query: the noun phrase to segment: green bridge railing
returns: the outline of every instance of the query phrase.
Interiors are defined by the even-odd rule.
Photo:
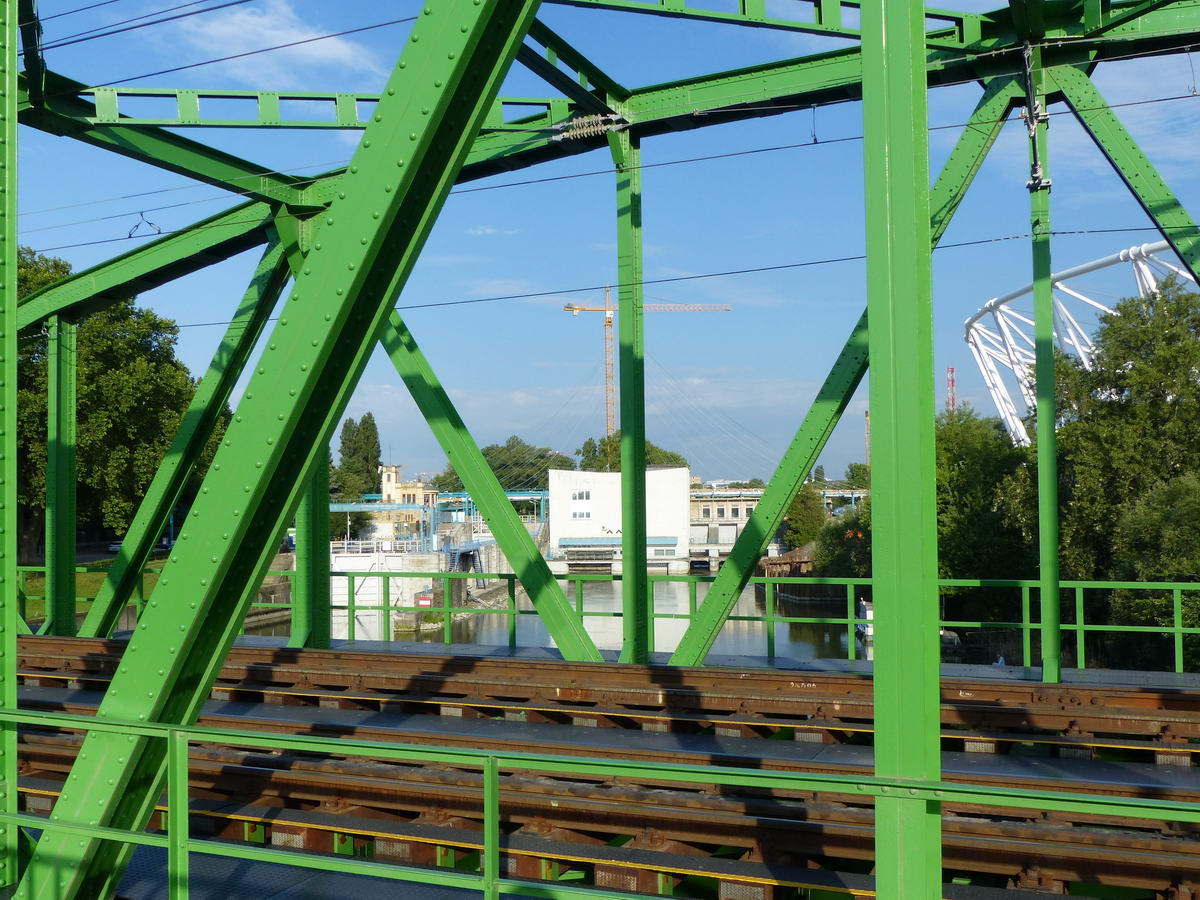
[[[67,837],[109,840],[167,850],[168,900],[188,900],[190,855],[207,855],[480,891],[486,900],[512,894],[556,900],[593,900],[645,896],[567,883],[528,882],[504,877],[501,772],[598,776],[604,780],[636,778],[660,782],[773,790],[807,791],[875,798],[904,795],[939,802],[1176,822],[1200,824],[1200,809],[1196,805],[1159,799],[1125,798],[936,782],[919,784],[875,776],[842,776],[684,764],[671,764],[524,753],[499,753],[435,747],[410,748],[394,744],[113,721],[79,716],[2,709],[0,721],[38,727],[114,733],[166,743],[166,833],[70,823],[24,813],[0,813],[0,821]],[[201,742],[207,745],[414,763],[428,762],[481,772],[483,791],[478,859],[463,863],[464,868],[420,868],[346,856],[291,852],[245,842],[193,838],[189,822],[188,745]]]
[[[1103,666],[1177,672],[1200,671],[1200,626],[1184,623],[1200,621],[1200,583],[1178,582],[1065,581],[1060,584],[1061,629],[1065,654],[1081,669],[1096,667],[1089,660],[1114,654],[1089,650],[1089,643],[1154,639],[1153,658],[1131,651],[1123,654],[1135,664]],[[502,617],[505,644],[518,647],[518,622],[538,613],[522,603],[517,576],[511,573],[337,571],[330,573],[336,594],[344,593],[346,600],[332,603],[333,615],[344,614],[346,638],[359,639],[363,617],[377,616],[377,633],[384,642],[397,639],[390,621],[394,615],[409,615],[426,629],[439,629],[442,644],[453,643],[455,618]],[[871,600],[870,578],[755,577],[750,584],[762,602],[762,613],[733,613],[726,621],[760,624],[763,655],[776,658],[778,625],[817,625],[845,629],[844,658],[854,660],[863,654],[857,637],[870,628],[871,620],[860,614],[860,602]],[[968,609],[972,593],[1012,614],[999,618],[942,618],[938,624],[944,630],[987,635],[996,647],[1012,650],[1005,661],[1031,668],[1040,665],[1039,640],[1041,629],[1039,584],[1036,580],[940,579],[943,609],[949,601]],[[1140,598],[1159,614],[1156,622],[1088,621],[1089,600],[1120,592]],[[589,602],[589,584],[621,582],[621,575],[571,573],[559,577],[579,620],[622,617],[620,609],[602,609]],[[653,604],[652,621],[692,621],[702,601],[701,586],[714,582],[715,575],[649,575],[652,594],[662,584],[681,584],[687,589],[686,609],[664,611]],[[454,581],[488,580],[504,586],[504,605],[489,609],[454,605]],[[45,576],[42,567],[19,568],[19,595],[23,617],[36,629],[44,596],[33,592]],[[394,580],[414,580],[441,587],[437,605],[408,605],[392,601]],[[145,569],[128,613],[136,617],[152,594],[159,570]],[[839,608],[836,615],[790,615],[786,607],[811,600]],[[97,586],[105,570],[102,566],[77,567],[77,585]],[[291,601],[253,602],[251,614],[277,611],[291,616]],[[267,576],[287,581],[295,576],[293,571],[270,571]],[[374,582],[372,601],[358,602],[359,593]],[[93,597],[79,595],[76,608],[83,613]],[[653,629],[650,630],[651,651],[655,650]],[[1194,643],[1194,661],[1188,652]]]

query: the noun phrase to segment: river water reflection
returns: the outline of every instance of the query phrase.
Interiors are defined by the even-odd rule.
[[[844,625],[776,622],[774,655],[797,660],[846,657],[846,629]],[[585,627],[600,649],[619,650],[622,642],[621,585],[614,581],[586,581],[584,587]],[[767,630],[764,622],[728,621],[711,652],[715,654],[768,656]],[[503,646],[509,642],[508,615],[476,615],[453,623],[453,642]],[[846,614],[845,600],[818,596],[802,598],[780,598],[776,604],[776,616],[804,618],[843,618]],[[653,585],[656,614],[687,615],[689,607],[688,583],[658,582]],[[687,624],[686,618],[655,620],[654,651],[670,652],[677,644]],[[518,646],[550,646],[545,627],[536,615],[523,615],[518,618],[516,640]],[[741,595],[732,616],[761,616],[766,613],[762,591],[750,586]],[[421,634],[416,640],[441,642],[441,629]],[[574,603],[575,584],[561,582],[568,598]],[[708,583],[697,584],[697,600],[702,602],[709,587]],[[523,600],[519,608],[532,610],[527,600]]]

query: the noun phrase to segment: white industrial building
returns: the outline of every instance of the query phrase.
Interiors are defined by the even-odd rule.
[[[552,570],[558,573],[589,568],[617,572],[621,570],[622,512],[621,473],[564,470],[549,470],[549,553]],[[690,471],[685,467],[651,467],[646,470],[647,557],[650,567],[661,567],[671,573],[687,573],[689,564],[689,503]]]

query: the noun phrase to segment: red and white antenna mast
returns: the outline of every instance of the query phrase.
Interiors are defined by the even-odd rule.
[[[956,409],[957,405],[956,390],[956,376],[954,367],[948,367],[946,371],[947,381],[947,408],[952,411]]]

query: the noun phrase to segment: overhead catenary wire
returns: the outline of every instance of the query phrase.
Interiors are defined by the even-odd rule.
[[[71,35],[45,42],[39,48],[42,52],[75,45],[168,23],[234,6],[246,4],[257,0],[225,0],[213,6],[172,15],[150,21],[140,21],[155,15],[191,7],[211,0],[192,0],[192,2],[182,4],[152,13]]]
[[[44,22],[64,17],[86,11],[114,4],[120,2],[125,2],[125,0],[101,0],[101,2],[97,2],[50,15],[39,15],[37,18],[38,21]],[[26,20],[17,24],[24,25],[32,24],[33,20]]]
[[[417,16],[409,16],[344,30],[291,41],[276,45],[182,65],[104,82],[92,87],[108,87],[154,77],[249,57],[265,53],[291,48],[325,40],[415,21]]]

